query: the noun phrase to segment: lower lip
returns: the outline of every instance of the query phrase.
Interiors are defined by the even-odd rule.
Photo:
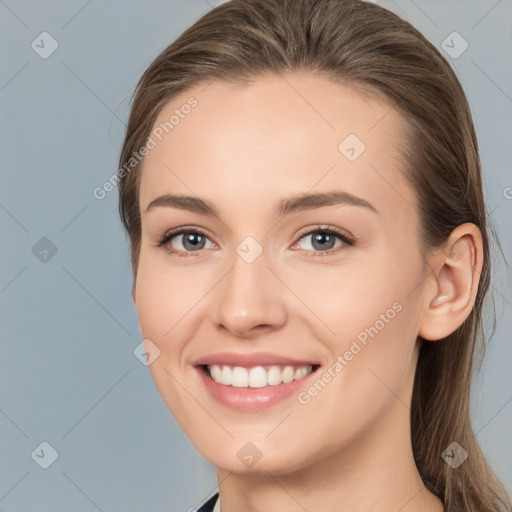
[[[202,367],[195,367],[207,390],[214,399],[226,406],[242,411],[256,411],[270,407],[288,398],[293,395],[297,395],[308,383],[312,376],[317,372],[313,371],[301,379],[275,385],[258,388],[242,388],[225,385],[218,383],[208,376]]]

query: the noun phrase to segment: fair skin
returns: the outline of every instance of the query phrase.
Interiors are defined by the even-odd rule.
[[[442,512],[442,502],[424,488],[415,465],[410,440],[410,403],[420,337],[437,341],[454,331],[467,317],[473,305],[482,263],[482,244],[479,230],[472,224],[459,225],[443,248],[432,252],[424,266],[418,236],[417,201],[413,190],[400,174],[401,116],[385,102],[370,99],[350,88],[313,75],[298,73],[284,77],[266,77],[244,86],[215,82],[188,90],[172,100],[161,112],[154,126],[165,121],[193,95],[199,103],[145,158],[140,187],[142,239],[134,297],[142,335],[161,350],[149,367],[158,390],[175,419],[202,455],[216,466],[222,512],[316,511],[359,512]],[[247,354],[266,352],[319,363],[320,367],[303,380],[306,392],[366,328],[373,325],[394,305],[399,307],[362,349],[307,404],[299,402],[297,393],[259,411],[245,411],[219,403],[207,390],[193,361],[220,352]],[[336,191],[362,198],[374,208],[349,203],[332,204],[278,215],[272,210],[278,201],[301,194]],[[200,198],[215,206],[218,216],[162,205],[146,209],[157,196],[169,193]],[[336,227],[356,242],[351,245],[338,238],[328,254],[305,231],[323,232],[318,228]],[[204,243],[196,249],[179,234],[159,248],[156,243],[171,229],[183,226],[205,231]],[[367,148],[352,162],[337,147],[350,134],[356,134]],[[248,235],[254,238],[263,252],[249,264],[235,249]],[[252,467],[236,454],[250,441],[262,456]]]

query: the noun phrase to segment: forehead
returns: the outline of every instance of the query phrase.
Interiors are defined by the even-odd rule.
[[[383,207],[401,197],[409,208],[414,202],[414,194],[400,173],[403,166],[401,155],[403,119],[391,105],[348,86],[306,73],[295,73],[278,77],[263,77],[250,84],[240,85],[217,81],[190,88],[169,102],[160,113],[153,127],[151,136],[154,146],[144,160],[140,185],[140,206],[142,211],[156,195],[167,192],[199,196],[215,204],[230,205],[259,212],[274,198],[312,190],[320,192],[341,188]]]

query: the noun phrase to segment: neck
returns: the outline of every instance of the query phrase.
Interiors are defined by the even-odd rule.
[[[324,512],[331,509],[340,512],[368,512],[378,510],[382,512],[443,512],[442,502],[424,487],[414,461],[410,437],[409,408],[397,398],[385,413],[356,439],[350,440],[345,447],[325,458],[321,458],[293,473],[272,473],[266,472],[238,474],[219,469],[217,475],[221,507],[221,512],[265,512],[272,511],[295,512]]]

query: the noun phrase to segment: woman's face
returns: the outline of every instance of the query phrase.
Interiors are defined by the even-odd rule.
[[[298,470],[342,451],[348,456],[356,445],[364,447],[409,428],[409,405],[417,354],[417,335],[425,300],[425,271],[420,254],[415,193],[401,176],[402,119],[389,105],[368,98],[350,88],[306,73],[263,78],[248,86],[215,82],[188,90],[170,102],[157,118],[141,176],[140,191],[142,238],[134,299],[155,385],[175,418],[197,449],[216,466],[238,473],[271,471],[276,474]],[[175,234],[159,245],[170,231],[185,227],[186,234]]]

